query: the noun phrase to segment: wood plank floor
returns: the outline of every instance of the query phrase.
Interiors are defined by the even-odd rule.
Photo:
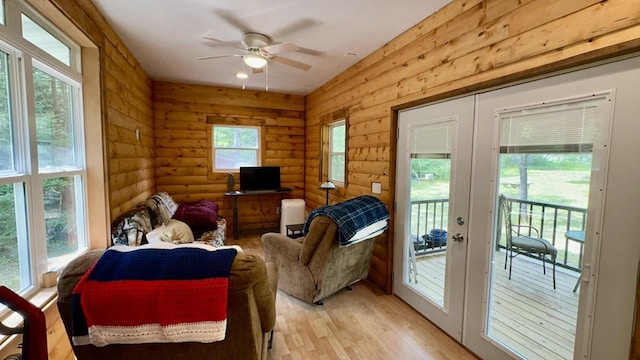
[[[488,334],[527,359],[572,359],[573,355],[579,291],[572,293],[578,274],[564,269],[558,269],[556,275],[557,289],[553,290],[551,268],[547,266],[547,274],[543,275],[541,262],[523,257],[514,257],[513,264],[512,279],[508,280],[508,270],[504,269],[505,253],[496,253],[494,258],[493,287],[490,300],[491,314]],[[417,257],[417,287],[428,294],[435,294],[434,299],[442,303],[443,299],[445,279],[445,253]]]
[[[410,307],[395,296],[382,293],[378,287],[365,281],[353,285],[353,291],[343,290],[324,300],[324,305],[320,306],[307,304],[280,291],[277,295],[277,319],[273,349],[268,352],[268,359],[276,360],[305,359],[446,359],[456,360],[477,359],[473,355]],[[244,251],[263,255],[262,245],[258,236],[240,238],[236,243],[242,246]]]

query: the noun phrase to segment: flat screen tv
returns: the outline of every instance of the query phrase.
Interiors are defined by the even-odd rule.
[[[280,167],[274,166],[264,166],[262,167],[240,167],[240,187],[241,191],[277,190],[281,187],[280,176]]]

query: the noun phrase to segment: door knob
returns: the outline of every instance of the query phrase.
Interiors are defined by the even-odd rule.
[[[452,239],[457,242],[463,242],[464,238],[462,234],[458,233],[454,235],[453,235]]]

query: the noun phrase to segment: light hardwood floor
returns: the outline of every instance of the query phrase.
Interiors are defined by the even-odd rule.
[[[273,347],[269,352],[268,358],[273,360],[306,359],[446,359],[464,360],[476,358],[439,329],[394,295],[386,295],[375,285],[367,281],[353,285],[353,291],[343,290],[324,300],[324,305],[320,306],[307,304],[280,291],[277,295],[277,320]],[[263,249],[259,236],[248,236],[234,242],[242,246],[245,251],[263,255]]]

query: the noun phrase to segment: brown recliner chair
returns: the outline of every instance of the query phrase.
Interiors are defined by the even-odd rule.
[[[236,257],[232,265],[229,284],[226,337],[224,341],[209,343],[161,343],[139,344],[119,344],[97,347],[92,345],[72,346],[77,359],[107,360],[126,359],[182,359],[186,360],[201,359],[266,359],[269,340],[276,321],[275,294],[277,286],[277,268],[272,264],[266,264],[260,257],[240,252]],[[88,269],[97,261],[104,251],[92,251],[72,261],[61,274],[58,284],[58,309],[70,340],[72,332],[71,295],[76,284]],[[115,308],[127,304],[114,304]]]
[[[266,261],[276,263],[278,268],[278,288],[286,293],[309,303],[323,304],[321,300],[354,283],[367,277],[369,269],[371,257],[375,243],[375,237],[344,247],[339,247],[337,224],[327,216],[317,216],[312,220],[307,234],[304,238],[292,239],[278,233],[267,233],[262,236]],[[385,233],[377,236],[386,236]]]

